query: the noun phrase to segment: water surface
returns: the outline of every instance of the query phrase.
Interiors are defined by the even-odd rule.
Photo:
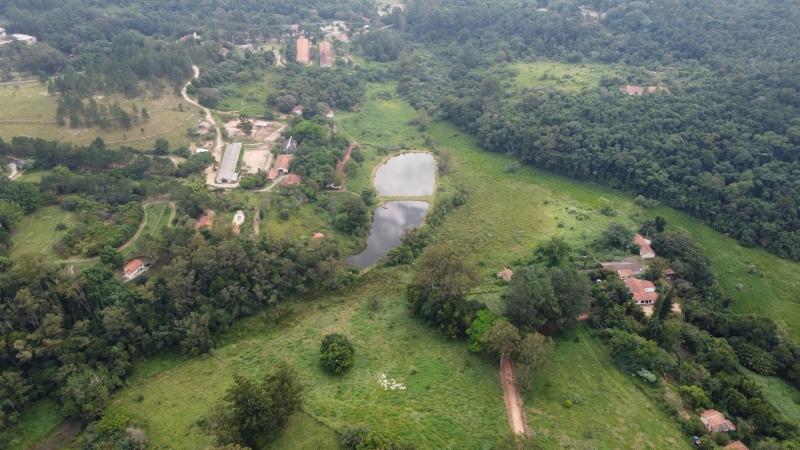
[[[375,188],[379,195],[384,196],[429,196],[434,194],[436,177],[436,159],[429,153],[421,153],[407,153],[392,157],[377,169],[373,182]]]
[[[403,233],[407,230],[419,227],[423,223],[429,207],[429,203],[422,201],[392,201],[376,208],[373,218],[372,228],[367,241],[367,248],[359,254],[348,257],[347,262],[352,265],[362,268],[368,267],[374,264],[391,250],[400,244]]]

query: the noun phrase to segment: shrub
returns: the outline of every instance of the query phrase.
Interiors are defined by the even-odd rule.
[[[341,374],[353,365],[354,348],[345,335],[337,334],[328,334],[322,341],[320,352],[320,360],[324,368],[331,373],[336,374]]]

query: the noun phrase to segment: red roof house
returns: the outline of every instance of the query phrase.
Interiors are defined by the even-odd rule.
[[[288,174],[291,162],[295,157],[292,155],[286,154],[282,154],[277,156],[276,160],[272,168],[269,172],[267,178],[268,180],[273,181],[279,177],[277,176]]]
[[[623,279],[623,281],[631,293],[636,304],[641,305],[645,305],[654,304],[657,298],[657,295],[655,286],[652,282],[631,277]]]
[[[708,409],[703,412],[700,417],[701,420],[709,432],[724,432],[735,431],[736,429],[735,425],[720,412],[713,409]]]
[[[725,450],[749,450],[749,449],[745,444],[738,440],[730,443],[724,447],[722,448]]]
[[[131,280],[137,277],[146,270],[146,266],[142,260],[137,258],[132,260],[125,264],[123,271],[123,277],[127,280]]]
[[[651,241],[645,238],[639,234],[634,235],[634,242],[640,249],[640,257],[646,259],[655,258],[656,255],[651,246]]]

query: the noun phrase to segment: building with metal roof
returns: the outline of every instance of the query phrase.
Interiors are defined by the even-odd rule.
[[[236,169],[242,147],[242,143],[233,143],[226,146],[216,179],[216,183],[236,183],[238,180],[238,174],[236,173]]]

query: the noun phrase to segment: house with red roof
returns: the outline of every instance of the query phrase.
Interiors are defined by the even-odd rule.
[[[730,443],[724,447],[722,448],[725,450],[749,450],[749,449],[745,444],[738,440]]]
[[[631,293],[636,304],[641,305],[650,305],[655,303],[657,298],[656,287],[652,282],[632,277],[623,278],[623,281]]]
[[[125,264],[123,271],[123,277],[127,282],[134,279],[146,271],[147,267],[143,261],[143,260],[137,258],[132,260]]]
[[[290,173],[286,175],[285,175],[283,179],[281,181],[281,185],[290,186],[295,186],[300,185],[302,181],[302,177],[301,176],[297,174]]]
[[[713,409],[706,409],[700,416],[701,421],[709,432],[726,432],[735,431],[736,429],[735,425],[720,412]]]
[[[281,175],[285,175],[289,173],[290,165],[295,156],[287,154],[282,154],[277,156],[276,160],[272,168],[269,172],[267,178],[269,181],[273,181],[277,179]]]
[[[648,259],[655,258],[656,255],[654,251],[651,246],[651,241],[645,238],[640,234],[637,233],[634,237],[634,243],[639,247],[640,251],[640,257],[644,259]]]

